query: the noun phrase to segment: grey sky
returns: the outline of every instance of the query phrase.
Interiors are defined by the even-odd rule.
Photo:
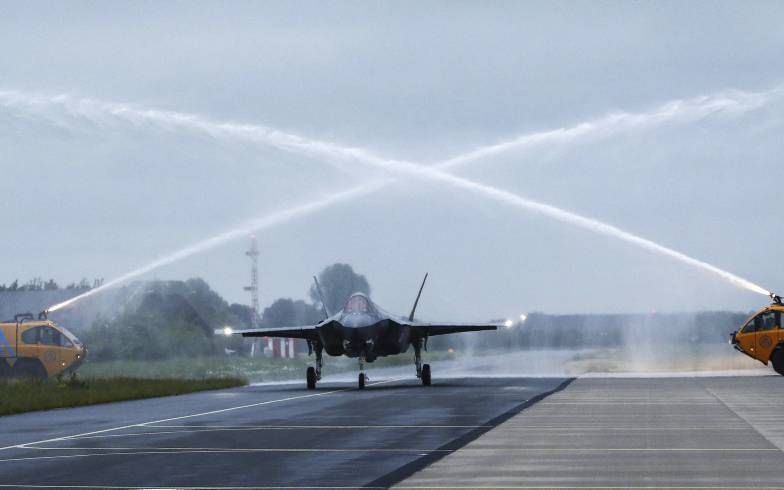
[[[493,3],[490,8],[480,3],[151,3],[62,3],[0,6],[0,89],[49,94],[65,93],[264,125],[418,162],[432,162],[522,133],[570,125],[618,110],[645,111],[674,98],[688,98],[729,89],[764,91],[782,84],[783,9],[780,3]],[[476,319],[531,311],[641,311],[755,307],[762,299],[726,285],[705,274],[610,239],[431,184],[417,182],[388,186],[382,195],[345,204],[260,234],[263,301],[280,296],[305,297],[310,275],[335,260],[350,262],[372,282],[376,300],[390,310],[408,309],[423,271],[433,275],[422,304],[423,316]],[[217,141],[204,136],[114,122],[100,126],[65,116],[60,124],[4,109],[0,113],[0,190],[6,201],[1,228],[14,239],[0,240],[0,282],[39,276],[66,281],[88,276],[112,277],[245,220],[347,188],[378,173],[364,168],[345,174],[319,160],[243,142]],[[783,102],[778,101],[739,116],[720,116],[577,144],[509,153],[457,171],[462,175],[609,222],[778,290],[784,290],[778,250],[777,203]],[[246,265],[243,239],[159,270],[151,278],[203,276],[231,301],[245,301]]]

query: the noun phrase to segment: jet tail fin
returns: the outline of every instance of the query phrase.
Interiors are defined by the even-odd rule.
[[[331,315],[329,311],[322,292],[320,285],[316,276],[313,276],[317,292],[321,301],[323,310],[328,319]]]
[[[411,323],[414,319],[415,312],[423,289],[428,276],[428,273],[426,273],[420,287],[414,304],[408,319]]]

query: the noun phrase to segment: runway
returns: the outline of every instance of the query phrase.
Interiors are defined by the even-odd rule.
[[[781,414],[784,398],[784,376],[764,376],[728,377],[580,378],[571,383],[567,388],[544,399],[468,444],[402,482],[401,487],[465,487],[567,488],[574,487],[618,488],[640,487],[651,488],[784,488],[784,425]]]
[[[476,378],[434,379],[433,386],[425,388],[410,378],[377,381],[363,391],[356,390],[354,382],[325,384],[314,392],[305,390],[302,384],[255,386],[216,392],[10,416],[0,418],[0,486],[80,487],[351,487],[392,485],[467,443],[569,381],[562,378]]]
[[[319,487],[564,487],[698,487],[702,488],[781,487],[784,480],[784,425],[781,416],[784,376],[749,376],[745,377],[567,378],[442,378],[426,389],[409,378],[379,380],[362,392],[351,383],[330,383],[311,393],[298,384],[257,386],[200,394],[27,414],[0,418],[0,485],[16,487],[198,487],[202,488]]]

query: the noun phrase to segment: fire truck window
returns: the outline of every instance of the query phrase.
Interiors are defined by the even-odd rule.
[[[758,331],[764,331],[771,330],[776,328],[776,323],[775,312],[766,312],[758,317],[761,318],[761,322],[758,327]]]
[[[26,344],[37,344],[40,340],[40,336],[42,327],[36,327],[25,331],[21,335],[22,341]]]
[[[780,328],[782,328],[781,317],[782,316],[781,312],[778,311],[775,313],[776,317],[776,322],[775,320],[776,325]]]
[[[73,343],[64,335],[60,334],[60,346],[65,347],[73,347]]]
[[[60,332],[50,327],[41,327],[41,343],[45,345],[52,345],[59,346],[61,342],[61,337]]]

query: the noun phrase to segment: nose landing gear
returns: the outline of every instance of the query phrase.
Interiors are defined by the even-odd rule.
[[[367,381],[369,381],[369,379],[364,372],[365,355],[363,354],[359,356],[359,364],[360,372],[358,376],[358,389],[364,389]]]

